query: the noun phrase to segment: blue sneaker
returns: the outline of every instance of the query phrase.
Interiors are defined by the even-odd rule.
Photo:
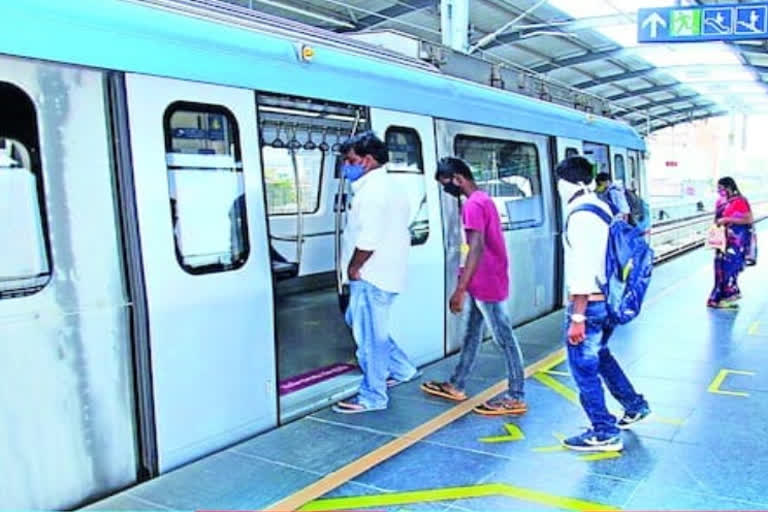
[[[635,412],[626,412],[621,419],[617,423],[618,428],[623,429],[629,429],[633,424],[638,422],[648,417],[651,413],[650,408],[646,405],[642,407],[642,408]]]
[[[583,433],[563,440],[562,445],[569,449],[579,451],[619,451],[623,449],[623,443],[619,435],[614,435],[597,432],[592,429],[590,429]]]

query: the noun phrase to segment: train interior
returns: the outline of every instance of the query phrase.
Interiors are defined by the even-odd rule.
[[[344,218],[346,194],[339,195],[338,157],[341,144],[355,130],[366,129],[363,109],[318,101],[260,94],[258,98],[261,149],[270,238],[270,254],[274,286],[280,403],[283,420],[298,414],[320,397],[332,395],[332,388],[342,388],[359,375],[355,358],[355,343],[341,313],[336,261]]]

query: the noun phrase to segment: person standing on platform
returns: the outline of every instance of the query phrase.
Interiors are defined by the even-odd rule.
[[[397,295],[405,289],[410,238],[409,223],[410,219],[408,198],[399,190],[383,166],[389,160],[387,146],[370,131],[351,138],[342,145],[341,150],[344,160],[342,171],[351,185],[354,196],[344,232],[343,261],[346,265],[350,294],[345,320],[352,329],[357,346],[357,360],[364,376],[357,396],[339,402],[332,408],[335,412],[348,414],[387,409],[388,402],[387,386],[415,379],[420,373],[389,335],[389,319],[391,306]]]
[[[630,207],[626,198],[625,191],[620,187],[612,182],[609,174],[605,172],[600,172],[595,176],[596,186],[596,192],[598,197],[607,203],[610,207],[613,215],[622,219],[629,222],[631,212]]]
[[[422,390],[430,394],[457,401],[466,400],[465,385],[482,340],[484,323],[488,326],[494,339],[502,350],[508,375],[508,392],[498,400],[491,400],[474,408],[474,412],[485,415],[518,415],[527,412],[527,406],[524,400],[524,376],[522,354],[509,319],[506,300],[509,292],[508,260],[498,212],[492,199],[475,184],[471,170],[465,162],[457,158],[446,157],[440,160],[435,177],[446,193],[467,198],[462,207],[462,219],[468,247],[466,262],[460,274],[457,286],[450,299],[449,307],[452,313],[457,314],[461,312],[466,303],[470,308],[459,362],[448,382],[427,381],[422,384]]]
[[[606,301],[597,283],[606,283],[605,259],[609,232],[608,226],[596,213],[588,211],[572,212],[578,207],[585,204],[595,205],[610,215],[609,206],[588,188],[592,181],[591,163],[581,156],[564,159],[557,167],[558,189],[562,203],[566,206],[566,223],[564,232],[565,275],[569,301],[565,322],[565,342],[571,373],[579,389],[581,403],[593,426],[585,432],[563,440],[565,448],[581,451],[616,451],[624,448],[619,432],[651,414],[647,401],[637,393],[608,348],[608,342],[614,329],[607,321]],[[611,393],[625,409],[625,414],[618,422],[606,407],[601,377]]]
[[[725,309],[738,308],[736,301],[740,299],[741,295],[737,280],[739,273],[744,270],[747,255],[752,242],[753,216],[749,202],[741,194],[734,180],[729,177],[723,177],[718,182],[718,191],[719,197],[716,203],[715,223],[719,226],[724,226],[726,230],[726,243],[725,250],[716,249],[714,262],[715,278],[714,286],[707,303],[707,307]]]

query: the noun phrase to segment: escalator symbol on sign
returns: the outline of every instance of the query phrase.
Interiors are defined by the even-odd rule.
[[[730,35],[733,31],[733,10],[729,8],[713,8],[711,9],[704,9],[703,14],[702,33],[706,35]]]

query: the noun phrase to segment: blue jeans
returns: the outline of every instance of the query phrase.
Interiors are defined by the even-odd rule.
[[[506,309],[506,302],[483,302],[470,296],[467,302],[470,308],[467,320],[460,358],[450,382],[456,389],[464,391],[466,380],[470,372],[483,338],[483,327],[484,321],[488,326],[494,339],[503,352],[508,376],[508,390],[505,397],[522,400],[524,396],[524,376],[522,354],[517,340],[514,334]]]
[[[610,392],[627,412],[634,413],[648,405],[643,396],[637,393],[608,348],[607,343],[614,330],[606,324],[607,314],[605,302],[589,302],[585,313],[586,319],[586,339],[578,345],[572,345],[568,342],[567,335],[572,307],[568,306],[568,314],[565,321],[565,340],[571,373],[580,391],[580,401],[595,431],[614,436],[619,433],[615,417],[607,411],[600,376]]]
[[[390,308],[397,294],[382,290],[370,283],[362,280],[349,282],[350,300],[345,319],[347,323],[352,329],[357,346],[356,356],[363,375],[363,380],[360,386],[358,397],[360,404],[368,408],[386,408],[388,401],[386,379],[390,377],[399,380],[407,380],[413,377],[418,371],[405,354],[390,337],[388,324]]]

